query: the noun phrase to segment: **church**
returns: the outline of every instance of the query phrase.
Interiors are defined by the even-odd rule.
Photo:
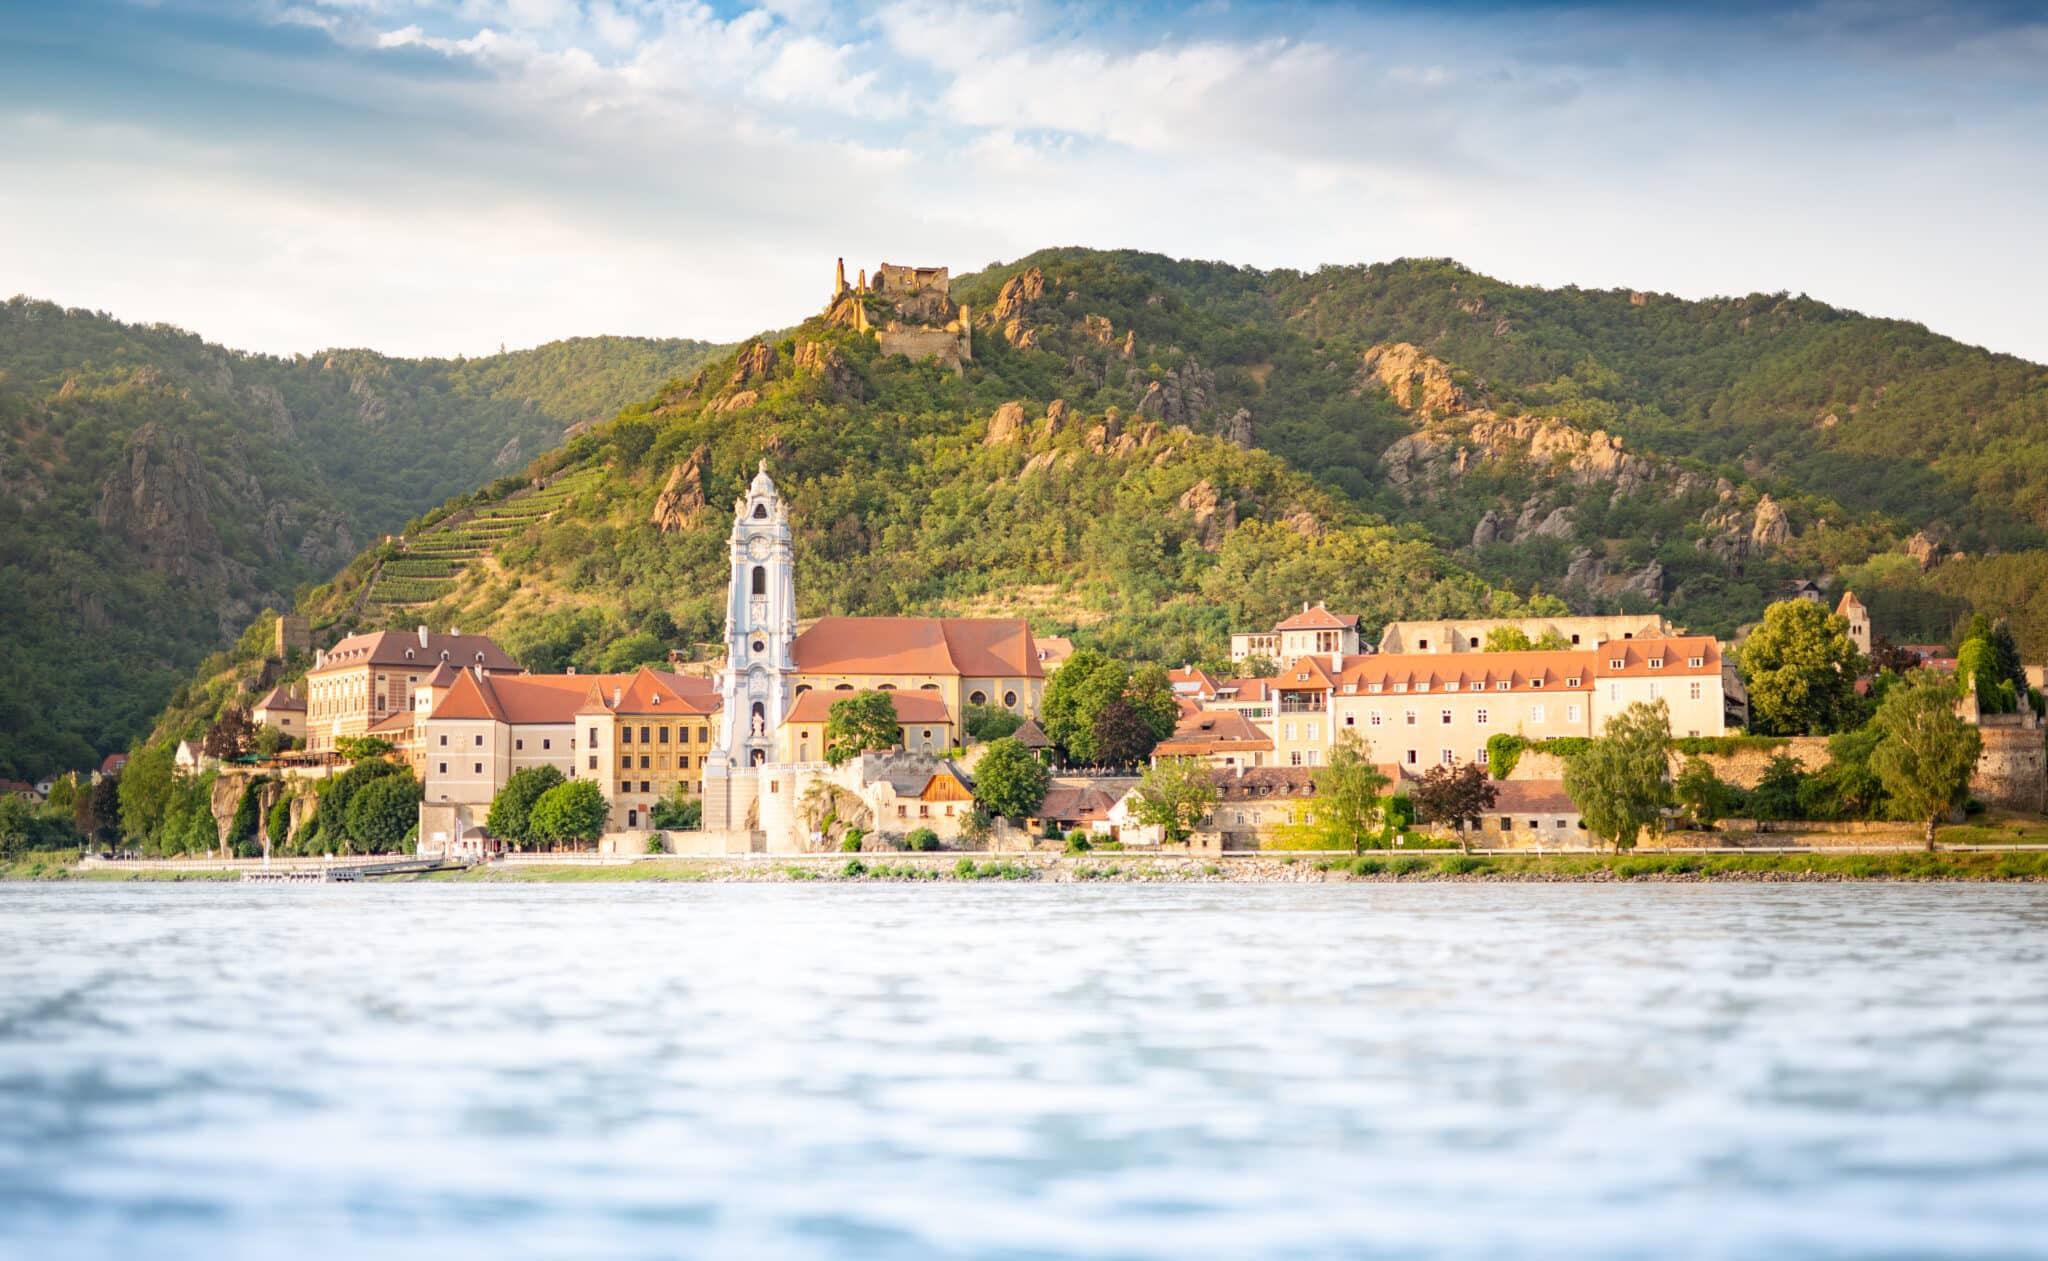
[[[824,617],[798,633],[793,538],[788,511],[763,461],[746,494],[737,501],[729,544],[730,570],[717,744],[703,763],[704,840],[724,852],[801,850],[807,833],[799,818],[800,801],[812,783],[856,774],[824,763],[824,731],[832,701],[869,689],[889,694],[902,724],[905,752],[938,759],[963,742],[967,709],[987,705],[1036,718],[1045,680],[1041,654],[1027,622],[1012,618]]]

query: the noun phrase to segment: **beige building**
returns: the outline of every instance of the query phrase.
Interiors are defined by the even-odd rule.
[[[1273,762],[1274,744],[1265,727],[1233,709],[1200,710],[1182,719],[1170,736],[1155,747],[1152,757],[1194,757],[1220,768],[1261,767]]]
[[[1835,610],[1836,615],[1844,618],[1848,624],[1848,635],[1866,659],[1871,654],[1872,642],[1871,618],[1867,609],[1858,599],[1853,591],[1845,591]]]
[[[957,727],[943,699],[932,692],[882,688],[889,697],[902,730],[902,749],[934,758],[957,746]],[[782,723],[781,762],[806,764],[825,760],[826,734],[831,705],[853,693],[823,690],[805,689]]]
[[[1252,657],[1263,657],[1275,662],[1286,662],[1305,655],[1316,655],[1333,660],[1361,652],[1357,616],[1331,613],[1321,601],[1312,606],[1304,602],[1301,611],[1277,623],[1270,631],[1232,633],[1230,653],[1232,662],[1241,662]]]
[[[365,736],[382,723],[388,733],[395,718],[409,725],[420,685],[442,664],[461,671],[478,670],[489,675],[516,674],[522,668],[487,636],[436,633],[422,626],[415,633],[377,632],[349,636],[319,655],[307,676],[306,748],[317,752],[333,750],[337,738]]]
[[[845,693],[872,690],[932,693],[946,706],[950,723],[959,719],[968,705],[989,705],[1036,717],[1046,675],[1029,624],[1020,618],[824,617],[796,636],[793,646],[792,694],[800,701],[808,692]]]
[[[292,689],[277,686],[264,696],[251,711],[252,720],[260,726],[271,727],[290,737],[303,739],[307,733],[307,703],[303,698],[299,698]]]
[[[1462,619],[1391,622],[1382,630],[1378,652],[1390,654],[1483,652],[1487,635],[1497,629],[1512,628],[1521,630],[1533,643],[1553,633],[1573,648],[1597,647],[1615,639],[1663,638],[1677,633],[1660,614],[1581,616],[1515,619]]]

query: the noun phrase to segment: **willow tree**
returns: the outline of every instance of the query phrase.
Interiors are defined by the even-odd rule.
[[[1592,741],[1586,750],[1568,759],[1564,773],[1564,789],[1578,808],[1589,831],[1616,849],[1633,848],[1644,829],[1656,829],[1672,792],[1665,778],[1667,770],[1666,748],[1670,739],[1668,706],[1661,700],[1652,703],[1634,702],[1608,721],[1602,735]]]
[[[1957,687],[1932,671],[1916,670],[1895,683],[1888,691],[1873,722],[1883,738],[1868,760],[1896,809],[1909,818],[1924,822],[1926,846],[1932,850],[1938,821],[1966,800],[1969,782],[1981,752],[1981,734],[1955,714]]]

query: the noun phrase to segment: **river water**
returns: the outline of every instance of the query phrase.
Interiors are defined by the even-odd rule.
[[[609,1257],[1683,1257],[2048,1256],[2048,887],[1897,885],[1055,885],[0,886],[0,1255],[10,1258]]]

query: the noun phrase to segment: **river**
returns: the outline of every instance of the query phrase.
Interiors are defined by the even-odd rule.
[[[19,1258],[581,1257],[1002,1258],[2048,1256],[2048,887],[1968,885],[986,885],[0,885],[0,1257]]]

